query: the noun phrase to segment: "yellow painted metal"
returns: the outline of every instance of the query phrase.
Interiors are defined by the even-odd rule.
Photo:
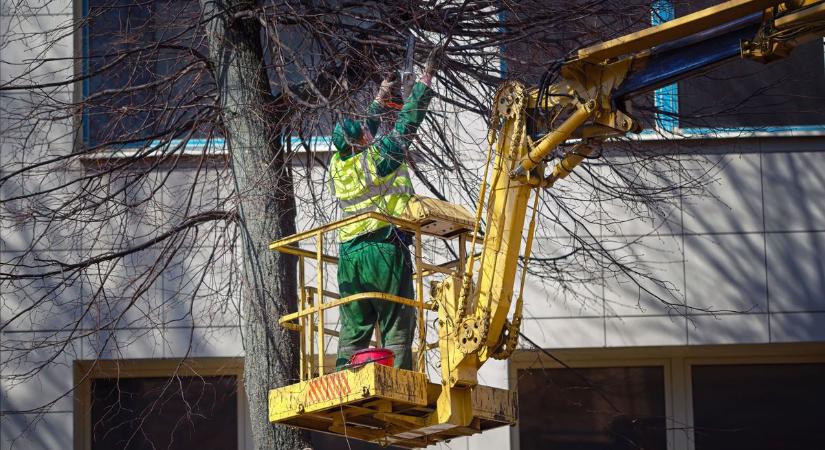
[[[422,447],[454,438],[474,434],[495,427],[515,424],[517,417],[517,405],[515,393],[507,390],[481,386],[461,391],[458,396],[465,400],[458,406],[472,415],[462,425],[437,419],[438,400],[445,389],[441,385],[428,382],[424,374],[370,363],[360,367],[346,369],[289,386],[271,390],[269,394],[269,421],[324,432],[343,435],[384,445],[393,445],[410,448]]]
[[[396,369],[375,363],[371,363],[354,369],[347,369],[321,376],[295,384],[271,390],[269,394],[269,421],[278,422],[298,414],[310,414],[330,408],[362,400],[366,397],[376,397],[420,407],[427,405],[427,381],[425,375],[419,372]]]
[[[378,299],[380,300],[394,302],[416,307],[420,306],[420,301],[379,292],[366,292],[352,295],[319,304],[314,307],[285,315],[279,318],[279,324],[283,325],[296,319],[316,314],[320,311],[324,311],[330,309],[339,307],[344,304],[365,299]],[[316,290],[316,297],[320,299],[318,295]]]
[[[777,18],[774,22],[775,29],[784,30],[796,27],[803,24],[808,24],[825,19],[825,2],[817,1],[819,2],[804,2],[804,5],[800,5],[800,9]]]
[[[408,230],[413,230],[417,224],[411,221],[395,217],[387,216],[374,211],[370,211],[333,222],[302,232],[297,233],[274,242],[270,243],[269,249],[279,251],[283,248],[290,245],[313,238],[320,232],[325,234],[344,226],[368,218],[372,218],[381,220],[398,226]]]
[[[272,249],[276,249],[282,253],[289,254],[301,257],[306,257],[313,258],[317,257],[316,252],[300,248],[290,244],[288,245],[283,245]],[[338,258],[332,255],[324,254],[323,257],[323,261],[327,263],[338,264]]]
[[[308,336],[312,334],[312,330],[307,327],[308,317],[301,317],[299,321],[299,329],[294,331],[299,331],[299,379],[303,381],[310,378],[311,370],[306,357],[306,348]],[[305,286],[306,282],[304,257],[300,255],[298,264],[299,286]],[[299,310],[304,311],[307,307],[307,289],[299,289]]]
[[[772,10],[766,12],[762,27],[752,40],[746,40],[741,43],[741,57],[765,63],[771,62],[788,56],[794,48],[811,40],[821,38],[825,29],[825,4],[822,0],[814,1],[799,0],[794,2],[783,3],[776,11]]]
[[[434,309],[434,305],[424,301],[425,269],[430,275],[457,277],[464,268],[467,238],[474,225],[468,219],[472,215],[462,208],[435,200],[420,199],[420,207],[404,219],[398,219],[399,226],[414,233],[416,266],[419,274],[416,278],[416,299],[407,299],[383,293],[363,293],[339,299],[336,293],[323,289],[323,264],[337,263],[337,258],[322,253],[323,234],[333,232],[347,220],[318,228],[272,243],[271,248],[299,256],[299,262],[314,261],[319,287],[306,286],[305,268],[298,269],[301,298],[299,311],[280,317],[279,321],[283,326],[307,335],[301,342],[303,374],[299,383],[270,391],[270,421],[338,434],[383,444],[390,444],[413,448],[479,432],[492,427],[514,424],[517,416],[514,394],[503,390],[480,386],[466,386],[461,389],[443,389],[441,385],[428,382],[424,373],[426,352],[438,349],[443,339],[434,345],[425,343],[425,310]],[[416,365],[417,371],[408,371],[372,364],[361,367],[325,374],[323,344],[325,335],[338,335],[323,328],[323,312],[346,303],[373,297],[417,307],[419,322]],[[439,266],[423,261],[422,237],[451,238],[458,235],[461,260]],[[312,251],[298,247],[302,240],[314,241],[316,248]],[[450,309],[438,304],[441,317]],[[427,225],[440,220],[441,225],[427,229]],[[318,360],[314,367],[308,362]]]
[[[453,273],[466,273],[465,267],[468,260],[466,253],[465,247],[467,244],[467,237],[465,233],[459,236],[460,241],[459,246],[459,255],[458,259],[437,265],[423,263],[416,274],[421,272],[421,276],[426,277],[439,273],[449,275]],[[472,257],[476,258],[480,257],[481,253],[475,253]]]
[[[655,46],[681,38],[731,21],[738,18],[781,4],[782,0],[731,0],[666,22],[660,25],[652,27],[579,50],[577,54],[579,60],[595,63],[599,63],[612,58],[647,50]]]
[[[547,187],[551,187],[557,180],[562,179],[569,175],[592,151],[592,147],[583,142],[578,144],[556,164],[554,166],[549,177],[545,183]]]
[[[475,218],[467,209],[459,205],[437,199],[418,196],[413,196],[407,204],[407,209],[403,218],[420,225],[424,234],[433,236],[450,237],[460,235],[474,228]]]
[[[403,218],[390,218],[368,213],[303,232],[272,243],[269,248],[298,256],[300,263],[313,262],[319,286],[306,286],[307,277],[305,267],[299,269],[300,292],[299,311],[279,317],[279,322],[288,329],[302,333],[301,346],[302,375],[299,383],[270,391],[270,420],[276,422],[368,440],[379,443],[413,447],[423,446],[460,436],[470,435],[492,427],[515,423],[516,413],[515,397],[512,393],[483,386],[467,385],[459,389],[442,389],[441,385],[427,382],[424,372],[427,351],[439,351],[442,341],[428,345],[425,340],[426,334],[425,311],[438,307],[440,316],[451,310],[449,306],[424,301],[424,279],[433,276],[460,277],[465,267],[467,238],[477,225],[472,214],[460,206],[433,199],[417,198]],[[322,253],[325,233],[334,233],[337,228],[355,220],[370,216],[391,222],[415,235],[416,299],[409,299],[378,292],[357,294],[343,298],[323,288],[325,264],[337,264],[337,257]],[[358,368],[329,373],[324,367],[326,336],[337,336],[337,332],[323,328],[323,312],[347,303],[369,298],[397,302],[416,307],[418,317],[418,338],[414,348],[416,352],[416,371],[407,371],[371,364]],[[422,238],[426,236],[441,239],[458,238],[460,260],[438,265],[424,261]],[[477,361],[464,367],[474,373]],[[300,247],[305,244],[316,245],[313,250]],[[491,407],[491,398],[500,403]],[[478,402],[478,412],[473,402]]]
[[[515,82],[500,88],[497,95],[496,111],[504,117],[503,121],[493,119],[490,123],[502,123],[492,139],[496,142],[489,194],[485,199],[487,228],[484,238],[478,273],[472,273],[472,258],[470,276],[453,276],[436,285],[436,302],[439,306],[439,335],[442,377],[452,389],[443,393],[439,403],[441,419],[460,423],[470,417],[462,406],[467,404],[460,391],[477,384],[477,370],[501,346],[504,330],[519,331],[508,325],[507,318],[513,295],[516,271],[521,251],[521,242],[530,193],[541,184],[537,178],[534,183],[526,176],[543,164],[543,159],[554,149],[569,138],[597,113],[599,105],[595,100],[580,102],[554,103],[553,107],[574,108],[573,112],[563,123],[534,147],[528,145],[525,120],[528,101],[536,102],[534,95]],[[596,78],[589,70],[579,72],[580,77],[567,85],[587,90],[597,99],[606,98],[590,80]],[[611,67],[607,73],[615,78],[615,86],[624,78],[628,64]]]
[[[319,232],[325,234],[342,227],[366,218],[377,219],[388,222],[404,229],[412,231],[421,223],[439,219],[446,220],[452,220],[457,225],[473,225],[466,223],[473,217],[463,206],[452,204],[436,199],[415,196],[416,201],[411,201],[412,205],[404,218],[391,217],[372,211],[353,216],[302,232],[297,233],[269,244],[269,249],[289,253],[300,250],[290,245],[315,237]],[[439,234],[422,229],[422,234],[432,236],[440,236]],[[325,257],[325,262],[333,262],[333,257]]]
[[[318,362],[318,375],[323,376],[325,372],[324,361],[325,352],[324,347],[325,343],[324,318],[325,309],[324,304],[324,282],[323,249],[323,233],[319,231],[316,235],[316,250],[317,254],[316,259],[317,275],[319,287],[316,293],[316,297],[315,316],[317,321],[318,337],[317,342],[318,348],[317,352]]]
[[[547,134],[529,153],[522,158],[514,174],[517,176],[528,172],[540,164],[547,155],[564,142],[594,113],[596,105],[594,99],[587,102],[579,104],[574,112],[556,129]]]
[[[481,330],[473,339],[480,338],[479,349],[483,352],[483,346],[494,344],[503,328],[510,304],[526,214],[529,196],[533,187],[529,184],[510,178],[507,174],[523,161],[527,153],[526,140],[526,116],[523,103],[515,121],[505,121],[501,134],[495,158],[493,180],[486,220],[487,226],[478,277],[478,295],[473,306],[474,314],[469,318],[478,322],[470,325]],[[463,327],[465,332],[471,330],[469,324]],[[483,362],[483,354],[478,358]]]
[[[509,318],[520,254],[529,256],[536,216],[532,218],[525,248],[520,248],[531,194],[569,175],[592,152],[593,145],[610,137],[638,130],[633,118],[616,109],[610,97],[632,68],[645,64],[652,47],[781,3],[776,1],[733,0],[625,37],[580,50],[577,58],[562,65],[560,81],[549,88],[540,105],[537,91],[512,81],[502,85],[495,98],[488,136],[490,147],[475,215],[460,206],[434,199],[414,198],[403,217],[387,217],[372,211],[274,241],[269,248],[298,256],[301,264],[314,260],[319,286],[307,287],[305,268],[299,271],[301,298],[298,311],[278,319],[283,326],[301,333],[301,382],[270,392],[270,421],[386,444],[414,448],[516,422],[517,408],[515,393],[478,385],[477,372],[489,357],[508,358],[515,346],[523,303],[522,282],[511,322]],[[385,221],[414,234],[416,299],[408,299],[381,293],[364,293],[342,298],[324,289],[323,265],[339,263],[337,257],[322,253],[324,235],[366,217]],[[419,322],[415,372],[371,364],[325,374],[325,337],[338,334],[323,327],[324,311],[367,298],[397,302],[416,307]],[[821,34],[822,1],[801,0],[764,13],[763,30],[794,30]],[[458,236],[459,258],[451,263],[434,264],[424,259],[422,238],[451,239]],[[543,109],[551,119],[543,126],[550,131],[535,144],[526,133],[527,108]],[[752,43],[764,58],[783,56],[784,35],[763,33]],[[438,310],[438,346],[425,343],[425,310]],[[428,351],[438,351],[442,384],[430,383],[424,373]],[[545,160],[570,139],[581,140],[545,174]],[[433,302],[424,302],[425,278],[433,281]],[[302,241],[314,240],[314,251],[299,247]],[[487,230],[481,230],[482,218]],[[475,247],[482,240],[480,252]]]
[[[458,345],[462,337],[459,334],[459,296],[463,286],[462,277],[456,274],[436,284],[434,296],[439,307],[438,311],[439,339],[439,348],[441,360],[441,377],[452,386],[459,384],[475,384],[475,367],[470,366],[468,371],[467,364],[461,364],[467,355],[463,354]]]
[[[426,368],[426,364],[425,360],[426,354],[426,325],[424,315],[426,307],[424,300],[424,296],[423,277],[417,276],[415,279],[416,284],[417,310],[417,322],[419,329],[419,338],[418,347],[419,349],[416,361],[417,370],[423,373]],[[414,254],[416,267],[423,267],[421,229],[419,226],[415,231],[415,245]]]

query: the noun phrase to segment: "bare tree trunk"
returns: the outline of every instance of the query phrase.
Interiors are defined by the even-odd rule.
[[[246,0],[201,0],[204,18],[211,19],[207,26],[210,48],[210,57],[220,90],[226,138],[239,197],[239,220],[244,266],[243,276],[245,372],[245,386],[248,397],[251,428],[256,449],[298,449],[308,446],[308,434],[295,429],[271,425],[268,420],[268,389],[294,382],[297,374],[297,339],[277,324],[278,317],[296,309],[295,261],[268,250],[268,243],[276,238],[295,233],[295,207],[292,176],[272,112],[273,99],[266,74],[260,38],[260,23],[256,20],[232,20],[236,12],[255,8],[255,2]]]

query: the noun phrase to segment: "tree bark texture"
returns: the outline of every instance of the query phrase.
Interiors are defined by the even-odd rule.
[[[291,428],[271,425],[268,420],[267,390],[296,382],[298,368],[297,337],[278,325],[278,317],[295,310],[297,294],[295,260],[269,250],[268,242],[295,232],[295,206],[292,177],[278,131],[277,118],[272,112],[273,98],[266,73],[260,37],[261,25],[256,19],[232,20],[237,12],[254,9],[256,2],[245,0],[200,0],[210,45],[210,57],[220,93],[226,143],[228,147],[238,195],[239,229],[241,237],[244,285],[242,291],[244,306],[243,344],[245,351],[245,387],[248,398],[251,428],[255,449],[299,449],[309,446],[307,433]]]

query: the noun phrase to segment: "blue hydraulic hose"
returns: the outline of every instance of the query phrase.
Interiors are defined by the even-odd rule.
[[[753,39],[759,28],[761,20],[761,13],[756,13],[728,23],[654,48],[651,55],[644,66],[631,72],[613,94],[612,99],[617,103],[627,97],[650,91],[705,71],[740,55],[740,42],[744,39]]]

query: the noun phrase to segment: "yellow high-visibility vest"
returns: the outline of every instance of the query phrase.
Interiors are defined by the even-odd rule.
[[[406,164],[402,163],[395,171],[384,177],[377,176],[377,162],[380,157],[380,152],[376,146],[370,146],[369,148],[343,161],[337,152],[333,156],[330,164],[334,193],[343,211],[343,216],[348,217],[369,211],[374,211],[388,216],[399,217],[404,213],[407,204],[414,192]],[[338,229],[338,242],[345,242],[363,234],[391,225],[387,222],[376,219],[365,219]]]

